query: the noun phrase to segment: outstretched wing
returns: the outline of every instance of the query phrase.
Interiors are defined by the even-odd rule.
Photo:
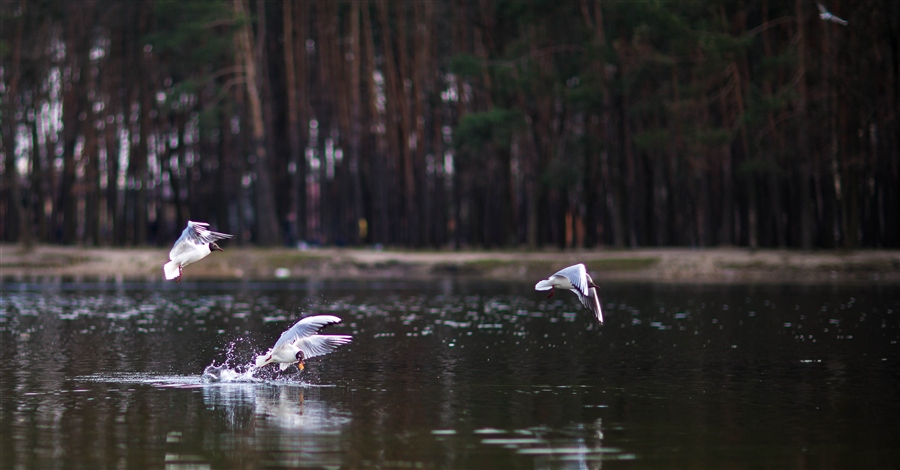
[[[296,323],[289,329],[283,333],[273,347],[273,351],[284,345],[293,343],[299,340],[316,334],[320,330],[326,326],[332,324],[341,323],[341,318],[329,315],[318,315],[302,319]]]
[[[817,6],[821,14],[827,14],[828,12],[828,11],[824,5],[823,5],[819,2],[817,2]]]
[[[306,359],[331,353],[337,348],[342,345],[352,342],[352,336],[344,335],[316,335],[302,338],[293,344],[302,351],[304,360]]]
[[[188,221],[188,225],[183,233],[182,237],[187,236],[191,242],[199,244],[205,244],[217,241],[223,239],[228,239],[233,237],[233,235],[208,230],[209,223]]]
[[[582,296],[587,296],[590,287],[588,281],[587,272],[584,264],[577,264],[558,271],[554,276],[559,276],[564,277],[569,280],[573,287],[572,291],[576,291],[579,295],[579,299]]]
[[[588,295],[584,296],[578,295],[583,304],[594,313],[600,324],[603,324],[603,317],[602,310],[599,298],[599,293],[597,287],[588,287]],[[586,274],[588,284],[595,284],[592,280],[589,274]]]
[[[170,251],[169,258],[174,259],[179,255],[194,250],[198,246],[204,245],[222,239],[232,238],[233,235],[210,231],[206,228],[210,224],[201,222],[188,221],[187,226]]]
[[[600,303],[598,289],[592,286],[595,284],[590,276],[587,272],[583,264],[579,264],[559,272],[569,271],[566,276],[570,281],[573,286],[572,290],[584,306],[593,312],[595,316],[602,325],[603,321],[602,310]]]

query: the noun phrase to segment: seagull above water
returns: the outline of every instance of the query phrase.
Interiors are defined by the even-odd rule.
[[[304,360],[314,357],[325,355],[330,353],[340,346],[352,342],[352,336],[344,335],[319,335],[318,332],[325,326],[342,322],[339,317],[328,315],[317,315],[302,319],[282,334],[273,347],[266,353],[257,357],[255,364],[258,369],[270,363],[278,363],[282,372],[292,364],[296,363],[299,370],[304,370]]]
[[[224,251],[215,242],[219,240],[232,238],[233,235],[216,232],[208,231],[209,223],[188,221],[187,226],[180,237],[175,243],[169,254],[170,261],[164,265],[164,274],[166,279],[180,282],[183,267],[203,259],[213,251]]]
[[[820,12],[819,16],[822,20],[826,21],[830,21],[846,26],[849,22],[836,16],[827,10],[825,6],[817,2],[817,6]]]
[[[542,291],[547,290],[551,291],[547,298],[552,297],[554,293],[554,288],[568,289],[574,292],[585,307],[591,310],[602,325],[603,317],[598,295],[598,288],[587,271],[583,264],[577,264],[572,266],[562,269],[545,280],[538,282],[535,286],[535,290]]]

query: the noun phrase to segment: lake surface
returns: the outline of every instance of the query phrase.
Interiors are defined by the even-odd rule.
[[[900,285],[821,286],[605,284],[601,293],[606,322],[602,327],[571,293],[558,291],[552,299],[532,290],[534,283],[445,281],[225,283],[162,283],[4,282],[0,302],[0,468],[489,468],[900,468]],[[329,355],[307,361],[306,370],[245,372],[256,354],[267,351],[282,332],[302,315],[335,314],[345,322],[326,328],[325,333],[354,335],[354,342]]]

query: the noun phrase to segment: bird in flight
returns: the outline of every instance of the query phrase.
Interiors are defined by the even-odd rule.
[[[232,238],[232,235],[208,230],[209,223],[188,221],[187,226],[180,237],[175,243],[169,254],[170,261],[164,265],[164,273],[166,280],[174,280],[180,283],[183,267],[203,259],[213,251],[223,251],[215,241]]]
[[[273,347],[264,354],[257,357],[254,365],[259,368],[271,363],[278,363],[282,372],[292,364],[296,363],[299,370],[304,370],[304,361],[313,357],[325,355],[330,353],[340,346],[352,342],[352,336],[346,335],[319,335],[319,331],[328,325],[340,323],[341,318],[330,315],[319,315],[308,317],[300,320],[282,334]]]
[[[846,26],[849,22],[845,20],[834,15],[830,12],[827,9],[823,4],[817,2],[817,6],[820,12],[819,16],[822,20],[834,22]]]
[[[546,297],[552,297],[554,293],[554,288],[568,289],[574,292],[585,307],[591,310],[602,325],[603,321],[603,316],[598,294],[598,288],[587,271],[584,264],[577,264],[561,270],[551,276],[547,279],[540,281],[535,285],[535,290],[541,291],[550,290],[550,294]]]

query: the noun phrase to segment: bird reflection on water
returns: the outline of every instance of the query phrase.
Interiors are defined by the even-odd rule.
[[[342,463],[342,434],[351,422],[350,415],[329,405],[318,397],[317,386],[231,383],[203,388],[203,401],[207,408],[222,412],[227,428],[226,434],[234,437],[233,445],[239,447],[247,445],[246,434],[252,434],[257,442],[264,443],[268,458],[278,459],[273,465],[280,466],[285,465],[307,467],[339,467]]]

